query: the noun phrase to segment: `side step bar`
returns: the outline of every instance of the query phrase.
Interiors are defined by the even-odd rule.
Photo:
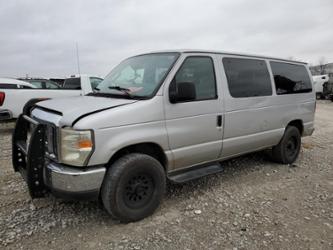
[[[181,183],[196,179],[205,176],[212,174],[218,173],[223,171],[223,166],[219,163],[214,163],[210,165],[202,165],[190,168],[183,169],[169,173],[169,174],[168,178],[173,182],[177,183]]]

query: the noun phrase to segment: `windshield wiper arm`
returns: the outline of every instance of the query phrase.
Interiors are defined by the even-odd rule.
[[[121,87],[119,86],[111,86],[107,87],[110,89],[114,89],[122,91],[128,91],[126,92],[130,91],[130,89]]]
[[[121,87],[119,86],[110,86],[107,88],[112,89],[114,89],[122,92],[126,94],[127,96],[132,97],[132,94],[130,93],[131,91],[130,89]]]

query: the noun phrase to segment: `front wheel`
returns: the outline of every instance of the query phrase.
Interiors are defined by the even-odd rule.
[[[128,222],[140,220],[152,214],[159,205],[165,191],[166,185],[166,179],[165,172],[161,164],[154,158],[148,155],[136,153],[132,153],[122,157],[112,164],[108,170],[104,180],[101,192],[101,195],[104,206],[109,213],[115,218],[123,222]]]
[[[290,164],[294,162],[297,158],[299,154],[301,145],[301,137],[300,132],[297,127],[292,126],[288,126],[285,131],[284,135],[279,144],[273,147],[272,151],[273,159],[278,162],[284,164]]]

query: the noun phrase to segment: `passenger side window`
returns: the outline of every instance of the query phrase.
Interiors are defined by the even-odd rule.
[[[173,84],[172,85],[176,87],[178,83],[185,82],[190,82],[194,84],[196,92],[196,99],[192,101],[197,101],[211,99],[216,99],[217,95],[215,75],[213,60],[209,57],[203,56],[191,56],[186,58],[182,65],[176,74],[173,80]]]
[[[266,64],[264,60],[251,59],[233,58],[223,58],[223,63],[227,79],[229,91],[232,97],[238,98],[245,97],[249,97],[268,96],[272,95],[272,88],[269,73]]]
[[[279,62],[270,62],[270,63],[274,77],[276,92],[278,95],[299,93],[312,92],[311,80],[305,66],[287,63]]]

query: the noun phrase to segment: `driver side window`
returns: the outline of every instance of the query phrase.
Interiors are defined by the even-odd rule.
[[[176,74],[173,80],[175,83],[174,87],[179,83],[190,82],[194,84],[196,93],[196,97],[194,101],[206,100],[211,99],[216,99],[217,97],[216,81],[215,76],[214,66],[212,58],[205,56],[188,56],[185,60],[180,68]]]

